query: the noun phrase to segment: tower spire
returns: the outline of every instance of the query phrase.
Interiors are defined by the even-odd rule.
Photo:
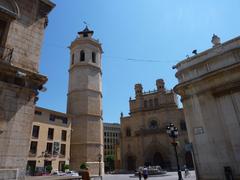
[[[86,26],[82,31],[81,31],[77,33],[81,36],[79,37],[91,37],[94,33],[94,31],[90,30],[89,29],[87,25]]]

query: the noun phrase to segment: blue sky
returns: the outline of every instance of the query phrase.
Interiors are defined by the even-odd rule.
[[[46,30],[41,53],[40,72],[49,77],[46,86],[48,90],[44,93],[40,93],[40,99],[36,105],[62,112],[66,112],[67,93],[68,81],[69,49],[67,48],[76,36],[78,31],[82,30],[84,27],[83,21],[86,21],[91,29],[95,31],[94,37],[101,41],[104,52],[102,60],[103,64],[102,68],[103,72],[103,110],[105,122],[119,122],[120,111],[127,115],[129,111],[129,106],[128,101],[130,96],[134,98],[134,84],[141,82],[145,91],[155,89],[155,80],[161,78],[165,79],[166,89],[172,89],[177,83],[175,76],[175,71],[171,67],[191,53],[194,48],[200,52],[211,47],[211,38],[213,33],[217,34],[223,42],[240,35],[240,23],[239,16],[240,0],[203,0],[199,1],[189,0],[93,0],[53,0],[56,6],[49,16],[49,24]],[[137,59],[137,61],[129,60],[130,59]]]

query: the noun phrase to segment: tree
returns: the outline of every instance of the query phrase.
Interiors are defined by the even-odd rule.
[[[80,166],[80,169],[87,169],[87,164],[86,163],[82,163]]]
[[[52,170],[52,166],[51,165],[47,165],[46,168],[46,170],[49,174]]]
[[[64,172],[67,170],[69,170],[69,165],[67,164],[66,163],[63,167]]]
[[[114,157],[113,155],[107,155],[105,159],[106,161],[105,160],[106,164],[107,168],[108,166],[109,171],[111,171],[115,169],[114,164],[114,160],[115,162]]]

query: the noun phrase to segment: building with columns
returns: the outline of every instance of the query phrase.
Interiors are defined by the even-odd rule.
[[[188,143],[187,130],[185,124],[185,120],[183,112],[183,109],[178,107],[176,94],[171,90],[166,90],[164,80],[159,78],[156,82],[157,90],[145,92],[143,92],[143,88],[141,84],[135,84],[135,99],[130,98],[129,103],[130,109],[129,116],[124,116],[121,113],[121,138],[120,142],[121,150],[121,163],[122,169],[130,170],[134,170],[140,166],[157,165],[161,166],[163,168],[168,170],[177,168],[174,149],[171,144],[171,139],[166,132],[166,126],[172,123],[179,129],[179,134],[177,150],[179,154],[180,164],[182,166],[187,164],[189,168],[193,166],[191,156],[191,152],[186,151],[184,147]]]
[[[99,169],[103,173],[104,166],[103,163],[103,133],[102,110],[102,82],[101,59],[102,50],[100,42],[92,37],[94,32],[89,30],[87,26],[84,30],[78,33],[79,36],[70,44],[70,54],[71,56],[69,64],[69,82],[68,91],[67,114],[72,115],[72,135],[71,140],[70,163],[70,167],[75,170],[79,170],[79,168],[82,163],[86,163],[88,166],[91,174],[99,174]]]
[[[24,179],[29,147],[31,128],[34,115],[35,103],[37,99],[38,91],[42,89],[43,85],[47,80],[47,77],[39,73],[39,64],[40,52],[44,31],[48,23],[47,16],[55,5],[50,0],[1,0],[0,3],[0,179]]]
[[[198,179],[201,180],[210,180],[240,179],[240,36],[223,43],[220,42],[220,38],[214,34],[212,38],[213,47],[205,51],[179,62],[174,68],[178,69],[176,75],[178,79],[178,85],[176,85],[174,89],[181,97],[184,109],[189,139],[193,146],[194,156]]]

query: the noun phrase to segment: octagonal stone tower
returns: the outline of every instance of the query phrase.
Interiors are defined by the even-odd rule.
[[[103,134],[102,111],[102,83],[101,60],[102,49],[99,41],[92,38],[93,32],[86,27],[83,31],[79,32],[79,35],[70,45],[71,56],[69,72],[68,102],[67,107],[67,113],[73,115],[72,126],[71,148],[70,155],[70,165],[72,169],[79,170],[80,165],[83,163],[87,164],[91,174],[99,174],[99,170],[103,174],[103,167],[104,167],[102,159],[103,151]]]

